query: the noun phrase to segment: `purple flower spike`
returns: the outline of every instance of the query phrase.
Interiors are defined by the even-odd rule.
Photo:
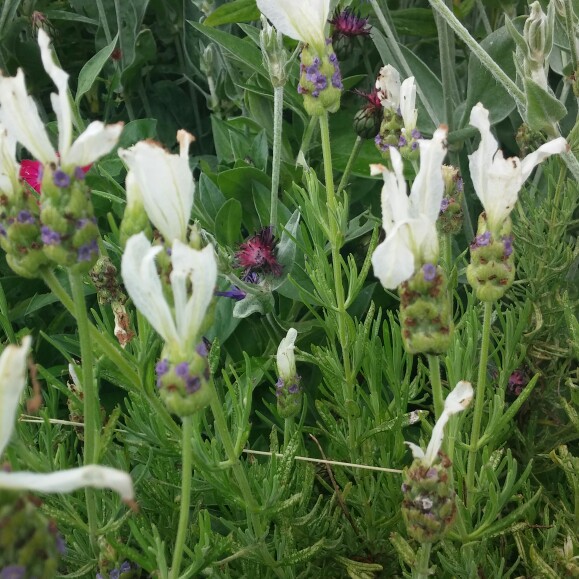
[[[41,236],[42,242],[46,245],[56,245],[60,243],[61,239],[60,234],[56,232],[47,226],[41,226]]]
[[[437,270],[436,266],[432,264],[428,263],[422,267],[423,272],[424,280],[430,282],[434,280],[436,278]]]
[[[71,181],[70,176],[66,173],[60,169],[57,169],[53,175],[53,180],[54,184],[58,187],[64,188],[69,186]]]

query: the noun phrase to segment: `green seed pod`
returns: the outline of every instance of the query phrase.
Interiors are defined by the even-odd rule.
[[[380,110],[377,115],[374,107],[366,105],[355,114],[353,124],[354,129],[357,135],[364,139],[370,139],[375,137],[379,132],[381,124],[381,114]]]
[[[108,256],[100,256],[89,274],[97,292],[97,297],[99,304],[103,305],[113,302],[124,304],[128,298],[121,288],[117,269]]]
[[[446,274],[441,267],[426,263],[422,268],[418,269],[413,276],[399,286],[400,306],[400,319],[404,347],[409,353],[440,354],[446,352],[450,344],[453,328],[453,324],[447,286]]]
[[[92,266],[98,257],[98,230],[89,191],[84,182],[84,171],[78,166],[72,177],[58,167],[46,167],[42,182],[41,210],[40,217],[42,223],[41,232],[45,255],[56,264],[66,267],[70,267],[82,273],[87,272]]]
[[[164,356],[156,365],[157,385],[162,399],[169,411],[179,416],[188,416],[203,409],[210,404],[213,394],[213,388],[210,382],[211,378],[207,357],[207,351],[205,344],[201,343],[192,354],[188,361],[181,361],[177,362]]]
[[[487,228],[487,222],[484,212],[479,218],[477,235],[470,246],[471,261],[466,270],[467,279],[475,291],[477,298],[483,301],[495,301],[502,297],[514,281],[515,271],[513,245],[513,239],[511,233],[511,221],[508,217],[502,226],[499,236],[495,239]]]
[[[0,571],[3,577],[51,579],[57,575],[57,569],[60,557],[65,551],[64,541],[58,532],[54,523],[46,518],[38,508],[40,502],[29,495],[0,490]]]
[[[402,487],[403,496],[402,513],[409,535],[422,543],[431,543],[441,539],[451,527],[456,515],[455,493],[451,487],[449,472],[450,461],[444,454],[440,462],[429,466],[420,459],[415,459],[410,467],[405,469],[403,476],[404,480]]]
[[[305,46],[301,53],[300,80],[298,87],[298,92],[304,96],[304,106],[309,116],[319,116],[327,112],[336,112],[340,106],[341,92],[343,88],[338,60],[330,42],[326,44],[324,54],[320,56],[308,46]]]

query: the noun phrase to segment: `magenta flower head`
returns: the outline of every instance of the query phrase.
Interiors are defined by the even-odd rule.
[[[235,257],[237,264],[245,270],[245,275],[253,273],[260,273],[269,274],[278,277],[282,274],[282,267],[277,260],[276,253],[277,240],[273,234],[272,227],[268,226],[263,228],[260,232],[250,238],[240,245]]]
[[[359,13],[349,8],[345,8],[343,11],[336,10],[333,18],[329,21],[333,26],[333,41],[340,37],[366,36],[370,34],[371,27],[368,23],[368,18],[361,17]]]

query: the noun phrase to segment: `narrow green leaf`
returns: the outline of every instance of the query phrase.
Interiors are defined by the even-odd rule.
[[[221,5],[216,9],[204,20],[204,25],[213,27],[225,24],[244,22],[249,22],[254,20],[258,20],[260,16],[260,12],[256,5],[255,0],[234,0]]]

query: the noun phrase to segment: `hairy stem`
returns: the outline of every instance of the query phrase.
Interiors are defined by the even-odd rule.
[[[272,175],[270,215],[270,224],[275,232],[277,228],[278,216],[277,207],[278,209],[278,193],[280,173],[282,135],[283,101],[284,86],[276,86],[274,89],[274,117],[273,140]]]

